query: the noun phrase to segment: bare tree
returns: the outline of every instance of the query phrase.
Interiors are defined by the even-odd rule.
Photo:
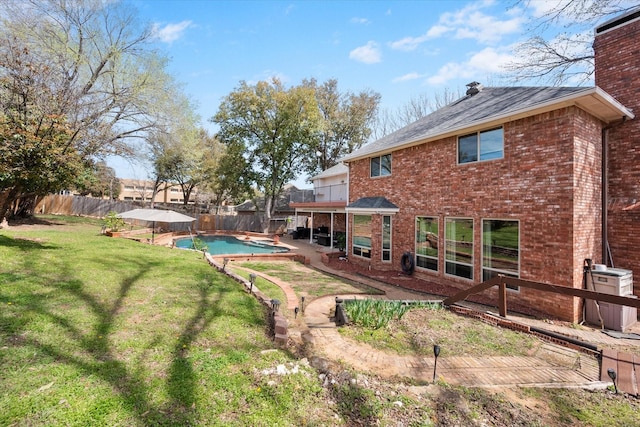
[[[404,104],[393,111],[386,109],[382,109],[378,114],[374,127],[372,135],[374,139],[379,139],[426,116],[432,112],[449,104],[462,96],[459,91],[455,91],[445,88],[441,93],[437,93],[431,98],[425,93],[413,96]]]
[[[516,47],[514,52],[517,59],[507,65],[506,70],[512,81],[517,82],[530,80],[538,82],[547,82],[553,85],[560,85],[570,83],[579,85],[591,81],[594,70],[592,43],[593,43],[593,28],[600,22],[638,7],[637,3],[626,0],[572,0],[553,2],[539,2],[535,3],[531,0],[519,0],[514,6],[526,8],[543,5],[550,7],[542,15],[533,19],[528,32],[531,36]]]
[[[173,85],[173,79],[165,72],[166,60],[147,46],[151,31],[141,27],[136,20],[135,10],[120,1],[100,0],[6,0],[0,4],[0,114],[10,133],[15,132],[27,123],[64,124],[64,132],[57,132],[55,154],[61,158],[77,156],[81,161],[97,158],[110,154],[125,155],[134,153],[135,140],[142,140],[156,124],[158,107],[164,103],[168,94],[167,87]],[[21,162],[11,165],[12,174],[4,175],[0,185],[0,219],[16,200],[58,190],[70,179],[52,181],[46,187],[25,181],[19,182]],[[31,127],[31,131],[41,131],[42,127]],[[20,120],[16,120],[15,111],[20,111]],[[42,165],[42,173],[46,172],[47,165]],[[29,137],[37,139],[38,135],[34,134]],[[70,175],[78,172],[69,170]]]

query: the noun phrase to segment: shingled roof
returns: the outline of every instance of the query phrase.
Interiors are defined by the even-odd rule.
[[[572,105],[578,106],[607,123],[624,117],[633,118],[633,114],[604,91],[597,87],[486,87],[471,95],[467,95],[399,130],[364,146],[339,160],[345,162],[380,154],[404,147],[474,131],[481,127],[498,126],[505,122]]]
[[[363,197],[345,207],[346,211],[375,211],[398,212],[399,210],[398,206],[397,206],[384,197]]]

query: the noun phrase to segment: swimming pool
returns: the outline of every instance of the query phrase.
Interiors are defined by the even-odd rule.
[[[213,255],[236,254],[257,254],[280,253],[289,252],[289,249],[284,247],[271,245],[258,240],[242,240],[232,236],[198,236],[197,238],[201,240],[207,244],[209,254]],[[175,240],[175,246],[179,248],[192,249],[192,243],[191,236]]]

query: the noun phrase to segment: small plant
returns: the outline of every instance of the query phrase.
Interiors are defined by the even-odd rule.
[[[389,322],[395,319],[400,320],[411,308],[424,307],[429,303],[418,303],[410,304],[400,301],[390,301],[370,299],[363,299],[361,300],[345,300],[345,309],[352,322],[363,327],[377,329],[387,326]]]
[[[118,217],[118,213],[114,211],[109,211],[103,220],[103,223],[106,228],[111,231],[116,232],[125,226],[125,222],[123,218]]]
[[[337,249],[341,251],[344,251],[346,247],[346,234],[344,233],[339,233],[336,235],[337,245]]]

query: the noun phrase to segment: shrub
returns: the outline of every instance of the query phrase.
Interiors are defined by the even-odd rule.
[[[114,211],[109,211],[103,220],[104,226],[111,231],[117,232],[118,231],[125,226],[125,222],[123,218],[118,217],[118,213]]]

